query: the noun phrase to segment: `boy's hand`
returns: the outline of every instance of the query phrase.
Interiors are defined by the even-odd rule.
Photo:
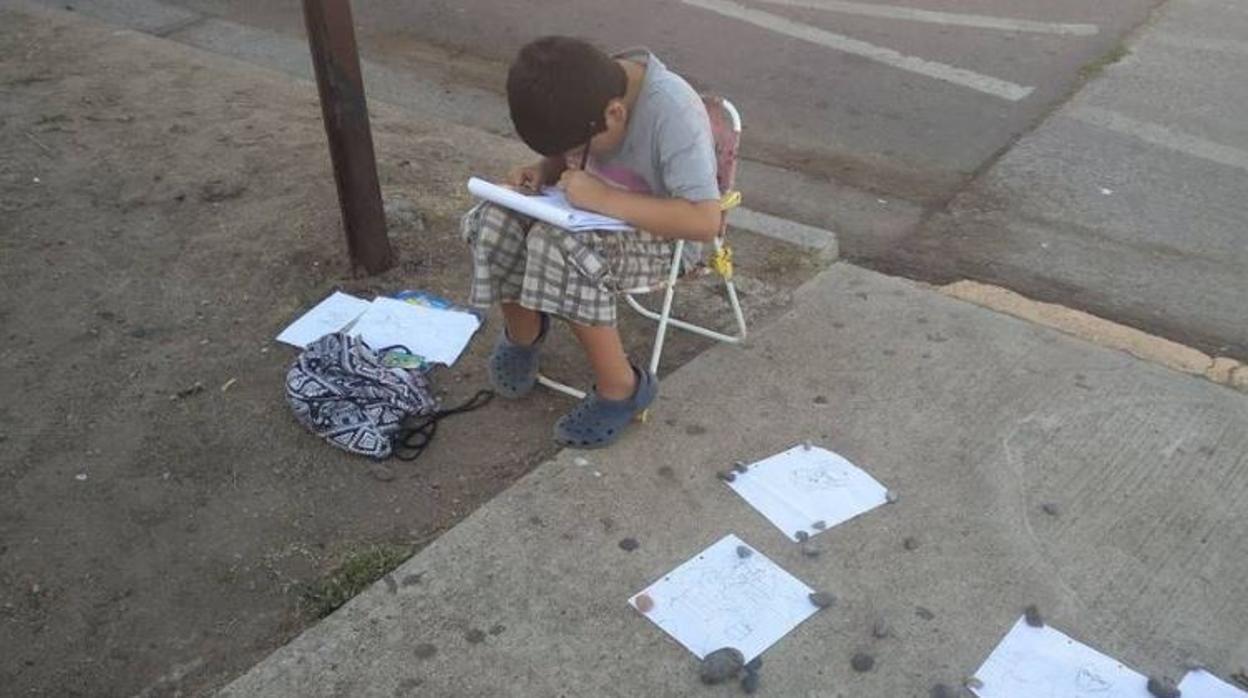
[[[517,166],[510,171],[506,178],[506,183],[513,188],[530,193],[537,193],[542,188],[544,176],[541,163],[529,165]]]
[[[563,189],[568,200],[574,207],[604,213],[612,188],[594,175],[580,170],[569,169],[562,174],[559,181],[559,187]]]

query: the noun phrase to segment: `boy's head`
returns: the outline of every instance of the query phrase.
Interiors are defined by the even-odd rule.
[[[624,70],[615,60],[588,43],[570,37],[552,36],[536,40],[523,47],[510,67],[507,83],[508,99],[512,121],[517,133],[530,148],[545,156],[562,156],[583,146],[593,137],[604,134],[601,138],[594,138],[593,152],[617,144],[622,140],[627,119],[627,109],[623,100],[627,91],[628,79]]]

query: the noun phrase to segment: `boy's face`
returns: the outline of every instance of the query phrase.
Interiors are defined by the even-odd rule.
[[[592,137],[588,144],[590,155],[598,157],[611,155],[618,150],[627,133],[628,111],[622,99],[612,99],[604,111],[605,129]],[[573,169],[578,168],[582,162],[585,146],[583,145],[572,149],[564,154],[566,166]]]

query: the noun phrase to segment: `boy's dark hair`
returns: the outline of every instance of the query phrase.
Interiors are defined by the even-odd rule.
[[[589,138],[605,129],[603,115],[608,102],[614,98],[623,97],[627,89],[627,74],[613,59],[587,42],[569,37],[551,36],[535,40],[522,48],[510,68],[507,81],[507,93],[512,121],[518,135],[533,150],[545,156],[559,155],[587,142]]]

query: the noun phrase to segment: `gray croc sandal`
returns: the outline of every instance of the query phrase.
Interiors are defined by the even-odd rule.
[[[532,344],[525,345],[512,342],[507,335],[505,326],[498,339],[488,362],[489,380],[497,395],[511,399],[522,397],[533,389],[537,381],[540,346],[544,341],[550,326],[549,318],[544,312],[541,316],[541,328],[537,337]]]
[[[556,442],[565,447],[581,449],[594,449],[608,446],[617,440],[633,418],[643,413],[658,395],[658,382],[655,376],[634,366],[633,370],[637,376],[637,386],[633,396],[625,400],[610,400],[600,397],[595,390],[589,394],[569,413],[561,418],[555,425],[554,434]]]

